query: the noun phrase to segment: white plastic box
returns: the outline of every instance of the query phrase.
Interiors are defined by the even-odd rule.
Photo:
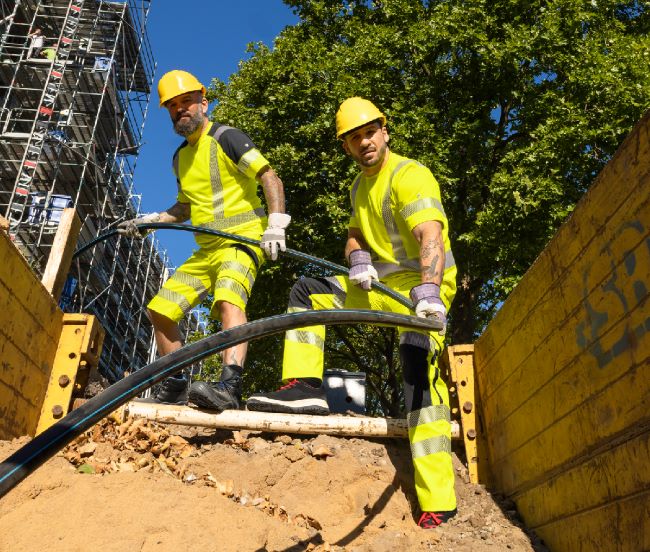
[[[366,380],[366,374],[363,372],[351,372],[339,370],[326,370],[324,373],[323,384],[327,394],[327,400],[331,413],[343,413],[350,411],[359,414],[365,414]]]

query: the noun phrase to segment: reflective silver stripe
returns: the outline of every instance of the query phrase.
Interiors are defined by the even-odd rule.
[[[344,289],[342,285],[336,277],[326,277],[325,280],[327,281],[334,287],[342,293],[338,296],[336,293],[332,294],[333,308],[339,309],[343,309],[345,304],[346,294]]]
[[[432,340],[429,336],[411,331],[405,331],[400,336],[400,345],[405,344],[412,345],[426,350],[431,351]],[[435,342],[433,342],[434,348],[435,350]]]
[[[251,289],[254,283],[254,277],[250,272],[249,268],[242,264],[236,261],[225,261],[221,266],[221,270],[231,270],[240,274],[246,277],[248,281]]]
[[[408,260],[401,260],[399,264],[374,261],[373,265],[377,271],[380,279],[385,277],[393,273],[405,270],[413,270],[419,272],[420,270],[419,260],[406,259]],[[444,270],[457,266],[451,249],[445,251],[445,265]]]
[[[443,452],[446,453],[451,454],[451,439],[445,436],[438,436],[436,437],[432,437],[421,441],[415,442],[410,445],[412,457],[414,460],[431,454]]]
[[[391,206],[392,181],[396,174],[405,166],[411,163],[415,163],[415,161],[406,159],[400,162],[395,168],[389,177],[389,181],[382,203],[382,216],[389,239],[390,239],[394,257],[400,265],[404,261],[408,260],[403,242],[398,229],[397,224]]]
[[[351,195],[352,215],[354,217],[356,217],[355,207],[356,201],[356,195],[360,182],[362,175],[362,173],[357,176],[357,177],[353,183],[350,195]]]
[[[407,259],[398,264],[373,261],[373,265],[377,271],[379,278],[381,279],[393,273],[406,270],[411,270],[420,272],[420,265],[418,260]]]
[[[407,414],[407,423],[409,428],[415,428],[415,427],[442,420],[450,422],[450,410],[448,406],[444,405],[434,405],[415,410]]]
[[[438,210],[446,217],[444,209],[441,202],[431,197],[425,197],[410,203],[403,207],[400,211],[401,216],[405,219],[420,211],[430,208],[433,208]]]
[[[256,148],[252,148],[252,149],[244,153],[241,157],[237,165],[238,170],[243,174],[246,174],[251,164],[262,155]]]
[[[222,134],[226,131],[235,128],[225,125],[221,125],[216,129],[212,135],[213,139],[217,141],[218,141]]]
[[[186,313],[190,310],[191,306],[188,300],[181,294],[167,289],[163,287],[158,291],[158,296],[179,306],[182,312]]]
[[[220,171],[218,161],[218,146],[216,140],[212,140],[210,143],[210,180],[212,191],[212,204],[215,220],[219,220],[224,218],[224,197],[223,188],[220,176]]]
[[[222,278],[216,281],[215,288],[215,293],[217,289],[227,289],[237,294],[246,304],[248,297],[248,292],[240,283],[228,278]]]
[[[299,343],[312,345],[318,347],[322,349],[324,348],[324,342],[323,338],[315,334],[315,333],[303,330],[288,330],[285,334],[285,340],[291,341]]]
[[[248,222],[258,220],[265,215],[265,210],[261,207],[254,210],[208,222],[200,224],[197,226],[210,229],[222,230]]]
[[[456,266],[455,260],[452,252],[450,248],[449,250],[445,251],[445,265],[444,269],[445,271],[448,269]]]
[[[192,275],[185,273],[181,271],[176,271],[170,278],[170,279],[180,283],[189,287],[196,291],[199,296],[208,290],[200,279]]]

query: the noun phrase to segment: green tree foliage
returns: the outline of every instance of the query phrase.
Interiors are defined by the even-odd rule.
[[[650,2],[593,0],[524,1],[520,0],[429,1],[405,0],[284,0],[300,18],[300,24],[284,29],[271,50],[262,44],[250,45],[250,56],[228,82],[213,81],[209,95],[218,100],[213,117],[244,129],[253,137],[283,179],[293,220],[288,232],[290,246],[341,264],[349,210],[348,187],[357,170],[335,140],[334,117],[340,101],[359,94],[372,100],[387,114],[392,150],[425,163],[439,180],[449,220],[453,251],[458,267],[458,294],[451,311],[450,339],[454,342],[472,342],[571,210],[650,103]],[[365,366],[378,410],[394,411],[398,385],[392,333],[364,330],[329,332],[328,357],[339,367],[357,367],[368,361],[384,363],[376,368]],[[254,318],[284,311],[291,285],[302,274],[320,274],[318,269],[285,261],[268,265],[256,285],[248,314]],[[272,386],[279,372],[281,337],[253,347],[248,378],[252,387]],[[363,339],[374,344],[362,353]]]

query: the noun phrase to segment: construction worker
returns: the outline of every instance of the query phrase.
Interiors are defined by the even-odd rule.
[[[178,191],[176,203],[162,213],[152,213],[120,223],[119,233],[132,237],[143,236],[136,225],[140,223],[164,222],[177,223],[191,219],[192,225],[224,231],[261,241],[261,248],[243,245],[217,237],[203,234],[194,235],[199,247],[166,282],[147,307],[153,326],[159,354],[166,355],[180,348],[184,343],[177,323],[209,293],[214,299],[210,314],[220,320],[224,330],[247,322],[245,308],[258,271],[264,260],[263,252],[273,260],[285,249],[285,230],[291,218],[285,213],[283,183],[250,138],[240,130],[208,120],[205,87],[190,73],[178,69],[164,74],[158,84],[160,105],[168,110],[175,132],[186,138],[173,155],[173,169],[177,179]],[[189,400],[202,407],[218,411],[239,408],[241,399],[241,378],[248,344],[244,343],[222,351],[223,368],[220,381],[212,383],[197,381],[189,389]],[[185,375],[164,379],[154,400],[166,403],[184,404],[188,398],[188,382]],[[262,185],[269,212],[268,220],[257,194],[258,182]]]
[[[443,208],[438,183],[428,169],[419,163],[391,152],[385,116],[374,104],[364,98],[354,97],[343,101],[336,115],[336,132],[344,150],[356,163],[361,171],[354,180],[350,189],[352,212],[349,222],[345,255],[349,262],[349,275],[324,278],[303,278],[291,289],[288,313],[313,309],[356,308],[409,313],[409,309],[388,296],[372,289],[373,282],[379,281],[412,300],[417,316],[438,318],[444,330],[430,332],[399,328],[399,347],[404,383],[404,391],[417,494],[422,512],[418,524],[425,528],[436,527],[456,514],[456,507],[451,452],[451,429],[448,390],[440,375],[438,359],[443,346],[446,315],[456,291],[456,270],[448,236],[448,221]],[[329,413],[325,392],[322,386],[325,326],[313,326],[286,332],[282,377],[285,385],[275,392],[254,394],[247,402],[248,410],[324,415]]]

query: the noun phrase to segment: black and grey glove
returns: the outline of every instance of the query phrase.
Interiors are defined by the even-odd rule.
[[[126,237],[135,238],[144,238],[151,230],[141,230],[136,226],[139,224],[156,223],[160,221],[160,214],[156,212],[153,213],[146,214],[137,218],[124,221],[118,224],[117,229],[118,233]]]
[[[278,256],[278,251],[286,251],[285,229],[289,224],[291,220],[291,216],[283,213],[270,213],[268,217],[268,224],[266,229],[262,236],[260,245],[267,257],[271,258],[271,260],[276,260]]]

